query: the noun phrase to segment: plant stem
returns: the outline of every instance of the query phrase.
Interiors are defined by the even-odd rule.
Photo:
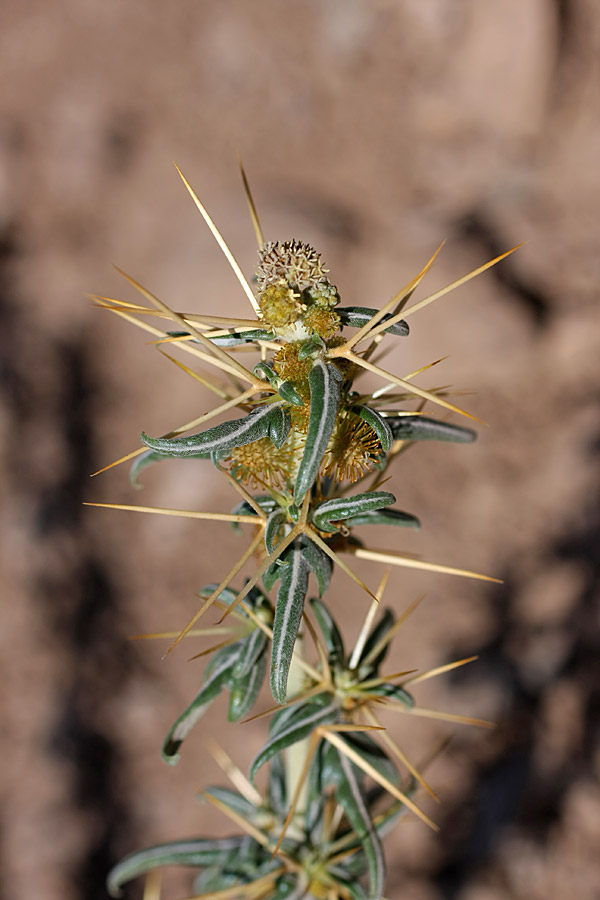
[[[293,744],[286,752],[286,775],[287,797],[290,803],[294,795],[304,768],[311,738],[308,737]],[[288,697],[292,698],[300,694],[304,689],[306,678],[304,670],[299,662],[303,657],[304,637],[302,630],[298,635],[295,646],[295,650],[290,667],[288,681]],[[290,827],[290,833],[293,837],[295,830],[301,827],[303,833],[303,821],[306,808],[307,790],[307,779],[300,791],[295,815]]]

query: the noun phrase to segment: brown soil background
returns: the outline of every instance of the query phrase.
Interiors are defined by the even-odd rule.
[[[256,251],[237,172],[236,151],[244,158],[268,238],[308,240],[322,251],[345,304],[381,304],[414,274],[444,237],[448,242],[426,286],[432,291],[524,239],[527,245],[496,269],[412,319],[412,336],[398,344],[391,365],[401,373],[450,353],[439,374],[421,377],[424,387],[444,381],[478,393],[463,402],[490,424],[471,447],[424,446],[400,459],[393,484],[400,506],[422,517],[420,535],[383,535],[378,544],[503,577],[503,587],[395,570],[387,600],[400,609],[423,590],[428,596],[399,639],[392,668],[431,666],[477,652],[481,659],[457,675],[420,687],[419,703],[495,719],[493,733],[405,719],[389,722],[394,734],[418,758],[448,732],[453,743],[428,774],[443,804],[422,803],[442,826],[438,837],[409,819],[388,840],[390,900],[589,900],[600,897],[600,757],[598,715],[599,446],[600,8],[594,0],[453,0],[256,0],[153,2],[103,0],[4,0],[0,14],[0,336],[2,357],[0,515],[3,592],[1,730],[3,900],[103,898],[105,871],[126,851],[154,842],[229,828],[193,797],[198,786],[220,779],[202,738],[213,733],[244,768],[262,740],[264,724],[225,726],[224,705],[217,703],[194,734],[178,768],[170,770],[159,759],[161,737],[197,688],[201,667],[180,651],[161,663],[161,646],[127,642],[129,634],[180,627],[194,608],[196,590],[222,573],[241,543],[226,527],[83,508],[90,499],[229,510],[235,499],[208,467],[170,464],[148,474],[144,494],[132,497],[123,468],[90,482],[89,473],[137,445],[140,430],[158,434],[207,408],[208,399],[128,325],[90,307],[85,291],[133,297],[108,264],[118,263],[178,309],[246,312],[244,297],[171,167],[176,157],[250,274]],[[347,619],[350,643],[366,601],[339,573],[332,593]],[[172,873],[165,878],[165,897],[186,896],[188,879]],[[366,563],[359,571],[374,584],[378,567]]]

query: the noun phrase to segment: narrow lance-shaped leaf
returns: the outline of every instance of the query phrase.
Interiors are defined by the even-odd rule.
[[[290,563],[282,567],[280,588],[278,594],[273,625],[273,632],[271,666],[271,688],[274,699],[282,705],[286,700],[288,675],[308,587],[309,568],[300,547],[295,543],[292,550]]]
[[[275,739],[292,725],[301,719],[306,715],[306,708],[307,702],[320,707],[328,705],[331,699],[329,693],[323,692],[307,701],[301,698],[296,701],[292,702],[276,711],[272,716],[269,727],[269,731],[270,739]]]
[[[395,685],[390,683],[382,683],[368,689],[367,693],[374,696],[386,698],[403,704],[408,709],[414,708],[415,704],[414,696],[399,685]]]
[[[203,839],[186,840],[167,843],[146,848],[128,855],[110,871],[107,881],[107,890],[113,896],[119,896],[121,885],[155,868],[166,865],[203,866],[219,865],[230,855],[238,853],[243,837],[233,837],[215,840]]]
[[[328,588],[332,574],[333,566],[331,559],[307,536],[302,536],[300,540],[301,551],[310,569],[316,577],[319,589],[319,595],[322,596]]]
[[[313,516],[313,522],[319,530],[334,533],[337,529],[333,522],[343,520],[369,512],[381,509],[394,503],[396,499],[393,494],[383,491],[372,491],[345,497],[328,500],[320,504],[315,510]]]
[[[385,645],[375,658],[365,665],[362,664],[362,660],[367,659],[372,649],[376,647],[394,624],[396,620],[394,614],[389,608],[385,608],[378,622],[370,633],[365,643],[357,668],[363,677],[368,673],[376,672],[383,661],[389,649],[389,642]]]
[[[209,340],[217,346],[228,347],[233,346],[237,346],[261,340],[277,340],[276,335],[268,331],[259,329],[235,332],[225,335],[211,336],[210,332],[205,335]]]
[[[390,451],[393,441],[393,435],[390,427],[387,421],[377,411],[366,406],[355,406],[352,411],[372,428],[376,433],[384,452]]]
[[[277,502],[272,497],[259,495],[253,498],[259,507],[268,515],[277,507]],[[245,500],[243,500],[232,509],[232,514],[237,515],[253,515],[257,511]],[[232,523],[233,530],[239,533],[242,531],[240,523]]]
[[[164,459],[169,459],[168,455],[149,450],[146,451],[137,456],[130,468],[129,475],[129,479],[132,486],[137,489],[140,489],[144,486],[138,481],[138,477],[143,470],[149,466]]]
[[[267,655],[263,652],[247,675],[230,679],[230,700],[228,710],[228,720],[232,722],[238,721],[246,716],[253,707],[262,686],[266,672],[267,664]]]
[[[328,654],[334,662],[342,663],[345,658],[345,650],[341,634],[331,614],[325,604],[314,598],[309,601],[322,634]]]
[[[280,540],[280,531],[283,525],[287,520],[287,516],[286,512],[283,508],[277,507],[269,516],[265,528],[265,546],[268,554],[271,554]]]
[[[288,438],[291,428],[291,419],[288,413],[278,404],[272,404],[272,411],[270,416],[267,421],[268,423],[268,435],[272,442],[278,449],[281,448]]]
[[[317,358],[309,374],[310,404],[309,423],[303,455],[298,471],[294,492],[295,505],[300,505],[306,493],[313,485],[334,427],[336,422],[340,396],[340,384],[342,377],[339,371],[331,364]]]
[[[301,396],[300,396],[291,382],[285,381],[280,384],[278,388],[279,396],[287,402],[295,406],[303,407],[304,402]]]
[[[268,640],[267,636],[260,628],[256,627],[248,636],[241,641],[238,656],[232,671],[232,675],[234,679],[244,678],[249,674],[258,659],[265,648]]]
[[[369,877],[369,900],[381,900],[385,883],[385,864],[381,842],[374,826],[353,765],[344,754],[331,747],[328,752],[336,754],[335,765],[332,758],[331,768],[336,770],[336,799],[341,805],[348,820],[360,840],[367,862]]]
[[[162,753],[163,759],[171,765],[175,764],[179,761],[178,751],[181,745],[191,730],[203,715],[210,704],[227,684],[232,670],[236,661],[238,648],[236,644],[225,648],[215,656],[205,671],[205,679],[201,689],[193,701],[178,718],[169,731],[163,744]]]
[[[253,410],[245,417],[223,423],[198,434],[175,439],[153,438],[142,432],[141,441],[151,449],[166,456],[177,457],[219,458],[235,447],[246,445],[270,434],[271,428],[278,411],[283,406],[283,401],[261,406]]]
[[[268,795],[270,808],[279,815],[285,818],[288,806],[286,775],[286,768],[282,756],[274,755],[271,760],[268,784]]]
[[[371,320],[378,311],[374,308],[362,307],[340,307],[336,308],[336,312],[340,317],[342,324],[350,327],[361,328]],[[384,330],[388,333],[400,336],[405,336],[409,334],[409,326],[403,319]],[[383,323],[393,317],[389,312],[381,318],[380,322]]]
[[[219,786],[213,786],[204,789],[204,793],[214,797],[230,809],[250,820],[256,814],[256,809],[254,805],[237,791],[227,787]]]
[[[253,782],[260,767],[278,753],[310,735],[318,725],[333,724],[339,716],[339,710],[337,702],[328,695],[323,695],[323,699],[301,704],[300,713],[291,720],[286,727],[270,738],[252,762],[250,770],[250,777]]]
[[[273,364],[265,361],[261,361],[254,367],[253,372],[257,377],[266,381],[271,385],[275,387],[279,384],[280,379],[276,372],[274,371]]]
[[[374,511],[368,511],[349,518],[345,520],[345,525],[350,528],[365,525],[389,525],[419,529],[421,525],[420,520],[413,515],[396,509],[391,508]]]
[[[438,441],[460,443],[470,443],[476,439],[477,433],[472,429],[423,416],[390,416],[385,418],[391,430],[395,440],[418,441]]]

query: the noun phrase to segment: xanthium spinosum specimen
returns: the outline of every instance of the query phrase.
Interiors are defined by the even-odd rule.
[[[419,529],[417,517],[396,507],[396,497],[384,488],[399,453],[421,441],[472,442],[476,432],[425,413],[426,404],[475,419],[450,401],[450,390],[419,388],[414,379],[431,366],[398,376],[372,361],[382,342],[408,337],[410,316],[501,261],[511,250],[412,305],[409,301],[434,262],[440,247],[418,274],[381,308],[344,306],[318,251],[299,240],[265,241],[243,168],[243,182],[258,243],[258,266],[252,287],[190,184],[179,171],[184,184],[235,273],[252,309],[252,319],[176,312],[131,277],[120,272],[150,305],[94,296],[99,305],[154,336],[159,347],[175,347],[214,371],[193,369],[171,356],[180,368],[219,398],[216,408],[158,437],[142,433],[142,446],[111,465],[131,460],[131,482],[137,487],[143,469],[164,459],[193,458],[214,465],[241,498],[231,512],[188,511],[119,504],[93,505],[225,522],[250,535],[248,546],[226,575],[200,592],[201,605],[171,644],[212,630],[194,628],[211,606],[222,612],[215,634],[227,636],[199,657],[211,652],[197,695],[174,722],[163,743],[162,756],[170,764],[176,763],[186,737],[221,691],[229,693],[228,718],[233,723],[249,717],[268,672],[274,706],[260,716],[270,716],[268,738],[245,776],[219,746],[213,751],[234,787],[207,787],[202,796],[232,820],[239,832],[233,837],[178,840],[131,853],[109,873],[108,888],[115,896],[130,879],[147,873],[147,898],[159,896],[153,879],[159,866],[179,865],[195,867],[194,897],[260,900],[381,900],[385,887],[385,865],[381,840],[407,810],[433,828],[437,827],[412,797],[419,788],[434,795],[421,770],[382,725],[381,710],[484,725],[483,721],[418,707],[411,691],[416,684],[471,661],[467,658],[423,672],[381,670],[393,638],[418,601],[399,613],[381,604],[391,565],[494,581],[487,576],[365,546],[363,532],[380,525]],[[336,566],[371,598],[359,637],[349,652],[332,610],[323,600]],[[364,584],[347,561],[353,557],[387,565],[376,591]],[[364,371],[379,377],[380,386],[366,394],[356,386]],[[254,558],[257,565],[251,577],[236,586],[241,569]],[[266,767],[266,785],[260,790],[255,778]],[[311,574],[318,596],[308,598]],[[210,421],[225,414],[231,417],[215,425]],[[254,366],[242,364],[254,352]]]

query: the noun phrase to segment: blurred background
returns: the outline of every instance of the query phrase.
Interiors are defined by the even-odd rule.
[[[158,750],[168,728],[199,687],[203,661],[187,662],[189,644],[162,661],[165,642],[130,643],[130,635],[181,627],[195,609],[198,588],[218,578],[244,546],[227,526],[82,507],[86,499],[229,511],[237,499],[206,464],[167,463],[148,472],[143,494],[133,495],[124,466],[91,480],[89,474],[137,446],[141,429],[158,435],[210,408],[200,387],[152,349],[143,333],[92,306],[85,292],[136,299],[110,265],[120,265],[176,309],[247,315],[246,299],[173,169],[175,158],[207,206],[249,276],[255,266],[256,246],[241,187],[236,154],[243,156],[267,238],[308,240],[322,252],[345,304],[381,305],[417,272],[444,238],[446,245],[419,298],[522,241],[527,244],[499,266],[411,319],[411,338],[399,340],[388,364],[400,375],[447,354],[449,359],[419,381],[424,388],[447,383],[472,393],[459,401],[488,423],[473,446],[422,445],[400,458],[392,485],[400,506],[422,518],[421,534],[383,533],[377,545],[502,577],[503,586],[395,569],[384,599],[400,611],[422,591],[427,598],[401,632],[390,669],[432,666],[475,653],[480,661],[418,689],[418,703],[496,720],[494,732],[395,717],[391,733],[418,759],[443,736],[452,735],[451,745],[427,773],[443,804],[421,803],[442,827],[439,836],[409,818],[388,839],[390,900],[591,900],[600,896],[600,800],[598,587],[600,534],[600,319],[598,308],[600,212],[600,7],[592,0],[417,0],[177,0],[173,4],[138,0],[3,0],[0,18],[0,313],[1,393],[0,554],[3,588],[0,713],[2,900],[105,898],[105,872],[121,855],[149,843],[229,829],[194,798],[199,786],[221,780],[204,741],[214,735],[244,769],[263,740],[265,722],[228,727],[219,701],[191,736],[178,768],[164,766]],[[338,573],[331,594],[347,620],[350,645],[366,609],[366,598]],[[165,897],[188,896],[190,878],[171,872],[165,879]],[[376,585],[381,569],[365,561],[359,573]]]

